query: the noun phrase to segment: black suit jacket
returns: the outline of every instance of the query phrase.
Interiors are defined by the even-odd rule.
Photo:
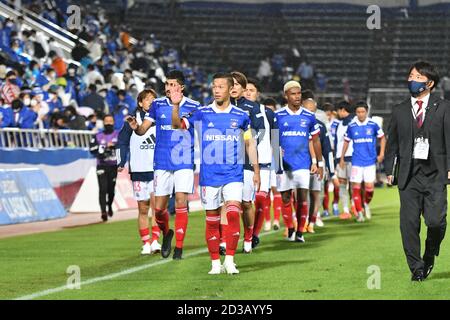
[[[423,126],[430,143],[430,150],[428,160],[422,162],[422,170],[427,176],[438,171],[437,181],[446,184],[450,184],[448,177],[448,171],[450,171],[450,102],[439,98],[436,94],[431,94],[428,105]],[[414,141],[413,126],[415,123],[412,113],[411,98],[394,107],[390,124],[388,130],[388,138],[386,155],[385,160],[385,167],[387,175],[392,175],[394,158],[397,154],[399,163],[398,186],[400,190],[405,188],[412,175],[413,157],[412,157]]]

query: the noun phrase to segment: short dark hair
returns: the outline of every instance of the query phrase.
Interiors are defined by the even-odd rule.
[[[118,90],[117,95],[118,97],[120,95],[125,97],[127,93],[125,90],[121,89],[122,90]]]
[[[323,104],[322,109],[326,112],[332,112],[336,111],[336,107],[331,103],[327,102],[328,103]]]
[[[226,79],[228,83],[230,88],[232,88],[234,85],[233,76],[229,73],[217,73],[213,75],[213,81],[217,79]]]
[[[336,107],[336,110],[341,110],[343,109],[349,113],[352,113],[353,111],[353,109],[350,103],[344,100],[338,103]]]
[[[233,79],[234,79],[245,89],[247,85],[248,81],[246,76],[242,73],[238,71],[234,71],[230,73]],[[234,86],[234,82],[233,80],[233,84]]]
[[[259,92],[261,92],[261,86],[257,79],[251,78],[247,78],[247,84],[251,84],[255,86],[256,90]]]
[[[96,92],[97,90],[97,85],[95,84],[90,84],[89,87],[88,87],[90,91]]]
[[[172,80],[177,80],[177,81],[180,85],[184,85],[185,83],[185,78],[183,72],[179,70],[171,70],[167,75],[167,77],[165,78]]]
[[[277,101],[273,98],[267,98],[261,103],[265,106],[272,106],[276,107],[277,105]]]
[[[110,117],[114,119],[114,116],[111,114],[105,114],[102,119],[103,121],[108,117]]]
[[[310,99],[314,100],[314,95],[312,91],[308,89],[307,89],[303,91],[302,92],[302,100],[306,100]]]
[[[12,76],[17,76],[16,72],[14,70],[10,70],[12,71],[7,72],[6,77],[7,78],[11,77]]]
[[[367,110],[368,112],[369,108],[368,104],[364,101],[361,100],[356,103],[355,102],[354,108],[355,112],[358,108],[363,108]]]
[[[439,84],[440,78],[439,72],[437,70],[435,66],[428,62],[424,61],[418,61],[412,65],[409,71],[408,75],[411,74],[412,70],[415,69],[422,75],[427,77],[430,81],[434,81],[434,86],[430,89],[432,90]]]

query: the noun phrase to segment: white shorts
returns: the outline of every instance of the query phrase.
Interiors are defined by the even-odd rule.
[[[310,181],[310,170],[306,169],[291,171],[285,171],[281,174],[277,175],[277,191],[282,192],[295,189],[309,189]]]
[[[354,183],[362,183],[363,181],[369,183],[374,183],[376,180],[376,165],[371,165],[373,166],[361,167],[357,166],[353,166],[351,172],[351,177],[350,181]]]
[[[154,182],[153,180],[151,181],[134,181],[132,182],[134,199],[137,201],[146,201],[150,199],[151,195],[154,191]]]
[[[310,185],[309,189],[312,191],[322,191],[322,182],[317,174],[311,174],[310,177]]]
[[[203,206],[205,210],[215,210],[222,206],[225,202],[231,201],[242,202],[243,188],[243,182],[233,182],[220,187],[202,186],[201,189],[201,199]]]
[[[275,187],[276,189],[277,185],[277,175],[275,170],[271,170],[270,175],[270,181],[271,187]]]
[[[271,170],[267,169],[261,169],[260,172],[260,178],[261,182],[260,187],[260,191],[263,192],[269,193],[270,192],[271,184]]]
[[[345,162],[344,168],[342,169],[339,164],[337,165],[335,169],[336,171],[336,175],[338,178],[350,180],[352,171],[352,166],[351,162]]]
[[[254,172],[250,170],[244,170],[244,176],[243,191],[242,200],[246,202],[253,202],[255,199],[255,190],[256,192],[253,181],[254,173]]]
[[[189,169],[182,169],[177,171],[157,170],[155,171],[154,182],[155,196],[163,196],[172,195],[174,188],[176,193],[185,193],[189,194],[193,193],[194,183],[194,174],[193,170]]]

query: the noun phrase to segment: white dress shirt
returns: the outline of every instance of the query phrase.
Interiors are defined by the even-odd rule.
[[[419,106],[416,102],[419,100],[423,101],[422,109],[423,111],[423,121],[425,121],[426,111],[429,102],[430,96],[430,94],[428,94],[428,95],[421,99],[415,98],[416,97],[411,97],[412,111],[414,119],[416,119],[417,111],[418,113]]]

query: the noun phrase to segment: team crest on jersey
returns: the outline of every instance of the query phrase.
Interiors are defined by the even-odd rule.
[[[233,120],[230,125],[232,129],[237,129],[238,127],[238,122]]]
[[[307,120],[305,119],[301,119],[300,122],[300,126],[303,127],[307,127]]]
[[[369,129],[366,129],[366,134],[368,135],[372,135],[373,133],[371,128],[367,128]]]
[[[289,125],[286,121],[284,124],[285,127],[288,127]]]
[[[214,126],[214,125],[211,121],[208,125],[209,128],[213,128]]]

